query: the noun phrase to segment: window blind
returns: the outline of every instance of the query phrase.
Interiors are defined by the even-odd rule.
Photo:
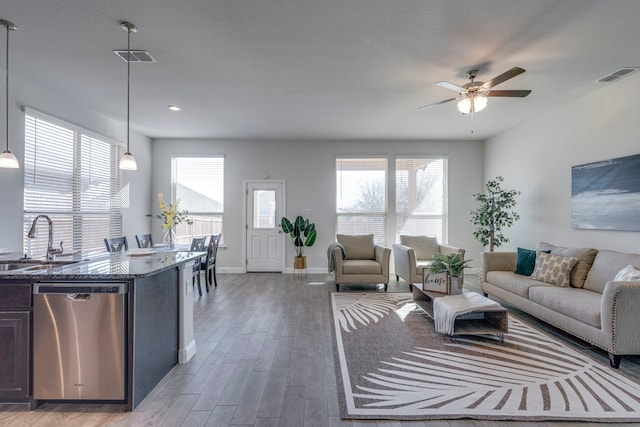
[[[179,210],[187,210],[193,222],[190,226],[184,223],[177,226],[176,231],[179,243],[189,243],[194,236],[203,236],[221,233],[224,210],[224,157],[220,156],[211,157],[173,157],[172,162],[174,203],[179,200]]]
[[[447,243],[446,189],[446,181],[447,159],[443,158],[396,158],[396,242],[401,234],[412,235],[425,235],[436,236],[440,242]]]
[[[34,219],[41,214],[48,215],[53,222],[53,232],[54,248],[63,240],[64,253],[82,258],[105,251],[104,238],[122,235],[122,195],[118,165],[121,149],[119,144],[76,126],[26,108],[25,113],[24,221],[24,252],[35,258],[45,258],[48,240],[47,222],[43,219],[38,222],[37,237],[33,239],[26,237]]]
[[[336,163],[336,185],[337,233],[350,234],[374,234],[374,239],[378,244],[385,241],[386,208],[387,204],[386,197],[386,188],[387,158],[337,158]]]

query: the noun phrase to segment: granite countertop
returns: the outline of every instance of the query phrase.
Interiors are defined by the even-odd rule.
[[[32,271],[15,270],[11,271],[0,271],[0,280],[10,279],[47,280],[94,280],[117,279],[132,279],[146,277],[187,262],[207,256],[205,252],[173,251],[163,250],[154,250],[147,254],[139,255],[134,252],[108,253],[92,259],[69,264],[61,264],[47,269]],[[20,258],[19,253],[11,253],[0,256],[0,262],[6,262],[10,260],[19,260],[24,262],[26,260]]]

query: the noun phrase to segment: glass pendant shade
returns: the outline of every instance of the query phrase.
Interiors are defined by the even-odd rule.
[[[4,150],[0,155],[0,168],[19,168],[19,163],[17,159],[14,154],[7,150]]]
[[[120,158],[119,165],[119,169],[124,170],[137,170],[137,163],[135,159],[131,153],[127,152]]]
[[[481,96],[472,96],[470,97],[466,97],[460,100],[457,105],[459,111],[464,114],[469,114],[472,112],[478,112],[483,110],[487,105],[487,97]],[[471,107],[473,102],[473,108]]]

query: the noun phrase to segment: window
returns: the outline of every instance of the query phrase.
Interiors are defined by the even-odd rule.
[[[447,160],[442,158],[397,158],[396,163],[396,232],[395,241],[399,241],[400,234],[417,235],[425,235],[436,236],[439,242],[447,242],[446,189],[446,178]]]
[[[387,158],[340,158],[336,159],[337,233],[348,234],[374,234],[375,243],[381,243],[385,241],[386,204],[386,192]]]
[[[120,190],[120,172],[118,168],[118,160],[121,154],[121,147],[117,143],[70,124],[26,108],[25,113],[24,231],[23,251],[36,259],[46,257],[48,238],[46,220],[38,221],[37,238],[28,238],[27,235],[33,221],[40,214],[48,215],[53,223],[53,244],[56,249],[62,240],[65,253],[81,258],[106,251],[103,238],[122,235],[122,218],[121,209],[123,202],[128,203],[127,193]]]
[[[172,162],[174,203],[179,200],[179,210],[188,210],[189,216],[194,222],[190,225],[184,223],[180,224],[175,228],[179,243],[190,243],[193,236],[203,236],[221,233],[223,228],[224,200],[224,157],[175,157]]]

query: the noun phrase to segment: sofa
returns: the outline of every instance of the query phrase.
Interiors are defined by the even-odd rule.
[[[615,368],[619,367],[621,356],[640,354],[640,272],[640,255],[588,248],[571,248],[541,242],[535,250],[519,249],[515,252],[482,252],[481,257],[481,287],[485,295],[491,295],[523,311],[608,352],[610,364]]]
[[[361,235],[355,235],[337,234],[337,243],[332,245],[329,250],[330,262],[329,270],[334,272],[335,278],[336,290],[340,291],[340,284],[383,284],[386,292],[389,281],[389,268],[391,249],[375,243],[373,234]]]
[[[464,258],[465,253],[464,249],[438,243],[436,237],[422,236],[400,235],[400,244],[392,244],[396,282],[401,278],[409,284],[411,289],[413,283],[422,283],[424,269],[429,267],[432,262],[435,253],[441,253],[445,255],[453,253],[458,253]]]

